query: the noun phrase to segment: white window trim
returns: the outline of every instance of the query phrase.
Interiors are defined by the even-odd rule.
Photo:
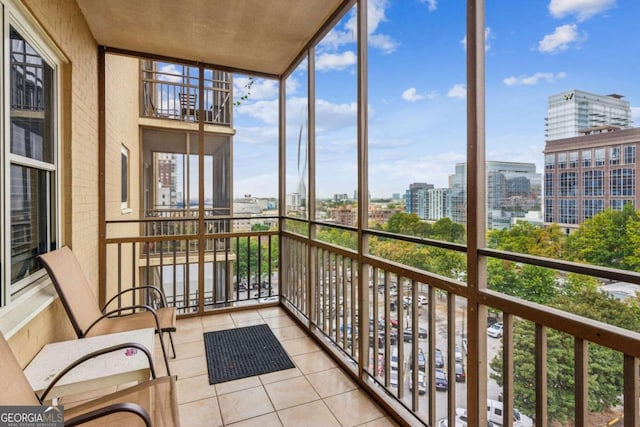
[[[131,193],[130,178],[131,173],[130,168],[131,168],[130,159],[130,151],[123,143],[121,146],[121,155],[126,155],[127,171],[126,181],[127,193],[127,200],[123,202],[121,200],[121,213],[126,214],[133,212],[130,206]]]
[[[61,66],[69,61],[50,38],[42,27],[21,3],[13,0],[0,0],[0,5],[5,6],[0,11],[0,23],[4,31],[3,47],[0,65],[4,70],[8,69],[10,58],[10,27],[15,28],[20,34],[54,70],[54,92],[55,102],[52,112],[55,126],[54,136],[56,141],[53,156],[54,165],[31,159],[18,158],[10,153],[9,143],[10,129],[6,120],[0,120],[0,162],[2,173],[0,173],[0,198],[3,202],[4,208],[0,210],[0,228],[5,236],[10,236],[10,225],[8,219],[10,184],[8,164],[12,163],[52,170],[55,174],[55,202],[57,223],[55,231],[58,245],[62,245],[61,184],[61,132],[60,113],[62,105],[60,90],[62,82]],[[0,329],[8,339],[39,314],[58,297],[50,279],[44,270],[39,271],[29,277],[29,286],[20,290],[12,299],[9,291],[11,278],[9,241],[4,239],[0,243],[0,260],[4,266],[0,280],[0,296],[4,306],[0,307]],[[7,90],[1,90],[6,95],[0,101],[3,106],[2,111],[6,112],[10,111],[10,98]],[[10,73],[4,72],[0,84],[4,88],[10,87]]]

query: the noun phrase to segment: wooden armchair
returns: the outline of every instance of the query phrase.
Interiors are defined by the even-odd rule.
[[[122,344],[91,353],[79,359],[57,375],[42,396],[37,396],[23,372],[16,358],[2,333],[0,333],[0,377],[7,386],[0,388],[0,405],[42,405],[49,390],[67,373],[99,355],[128,348],[136,348],[143,351],[149,360],[152,379],[140,383],[136,385],[65,410],[64,417],[64,426],[88,425],[103,426],[179,426],[180,422],[177,402],[175,377],[156,377],[151,355],[145,347],[132,343]]]
[[[175,307],[167,307],[165,298],[161,290],[153,286],[132,287],[121,292],[109,300],[101,310],[77,259],[69,247],[65,247],[43,254],[39,258],[50,276],[78,338],[93,336],[146,328],[154,328],[159,337],[168,376],[170,372],[166,349],[163,338],[163,333],[168,332],[174,358],[175,348],[171,333],[176,330],[176,314]],[[121,307],[111,310],[107,310],[110,303],[123,294],[140,290],[144,290],[153,292],[160,296],[161,307],[156,310],[148,305],[140,304]]]

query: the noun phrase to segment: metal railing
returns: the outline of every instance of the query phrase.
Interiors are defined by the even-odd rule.
[[[574,387],[574,401],[568,403],[575,425],[599,425],[601,418],[589,411],[589,371],[599,363],[588,357],[590,347],[604,348],[620,359],[620,396],[622,407],[613,412],[629,426],[639,420],[640,350],[640,334],[554,308],[526,301],[491,290],[470,288],[463,282],[400,263],[336,246],[284,230],[281,234],[283,252],[281,269],[283,279],[282,304],[307,327],[344,367],[351,370],[369,392],[402,407],[406,420],[415,419],[427,425],[436,425],[446,418],[448,425],[456,425],[457,408],[464,405],[468,393],[473,393],[479,402],[488,401],[497,408],[495,413],[487,413],[488,420],[504,425],[526,425],[529,416],[537,427],[550,425],[549,406],[560,402],[549,402],[549,389],[559,385],[549,383],[549,363],[557,348],[549,344],[549,336],[563,336],[571,340],[569,353],[573,354],[572,377],[567,386]],[[533,334],[531,356],[534,373],[530,388],[535,391],[534,413],[523,413],[514,407],[514,381],[521,381],[521,370],[526,368],[514,361],[514,340],[523,328],[530,328]],[[576,272],[606,279],[638,280],[637,274],[486,249],[480,252],[484,256]],[[464,246],[395,235],[397,240],[455,251],[467,251]],[[487,335],[488,312],[501,318],[503,328],[497,339]],[[363,234],[366,239],[386,233],[368,231]],[[467,387],[467,379],[472,379],[468,386],[478,383],[478,391]],[[471,306],[472,297],[480,303],[477,307]],[[501,375],[500,385],[493,379]]]
[[[200,234],[199,219],[187,218],[163,219],[154,218],[142,220],[106,221],[113,237],[106,238],[107,254],[107,287],[113,294],[130,286],[153,285],[163,290],[170,305],[177,307],[180,314],[201,313],[215,308],[239,306],[249,301],[260,302],[276,301],[279,294],[278,271],[278,231],[244,232],[230,232],[234,218],[212,219],[204,220],[205,232]],[[139,230],[138,236],[130,237],[132,228]],[[144,300],[147,295],[136,295]]]
[[[174,64],[165,64],[152,61],[141,61],[141,116],[191,122],[198,122],[200,116],[199,105],[198,68]],[[232,81],[231,73],[214,70],[206,70],[204,81],[204,109],[202,113],[204,123],[231,126]]]

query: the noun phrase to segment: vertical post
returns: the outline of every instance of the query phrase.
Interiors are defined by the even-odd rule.
[[[364,367],[368,365],[368,329],[369,323],[365,319],[369,319],[368,306],[368,278],[365,273],[364,257],[368,252],[368,240],[364,231],[368,225],[368,152],[367,148],[368,140],[368,57],[367,16],[368,0],[360,0],[357,5],[357,128],[358,200],[358,217],[357,226],[358,248],[358,301],[360,322],[359,323],[360,344],[359,359],[359,377],[363,378],[365,374]]]
[[[289,254],[284,249],[283,236],[282,232],[286,227],[286,125],[286,79],[280,77],[279,84],[279,90],[278,107],[279,115],[278,119],[279,123],[278,128],[278,144],[279,148],[278,155],[279,170],[278,177],[278,228],[279,232],[278,245],[279,254],[280,258],[278,272],[278,291],[281,296],[283,292],[285,277],[282,270],[290,268],[292,263],[290,258],[284,255]],[[287,276],[287,280],[293,280],[292,277]],[[288,295],[289,299],[292,296]]]
[[[106,146],[106,49],[101,45],[98,49],[98,127],[98,166],[99,170],[98,191],[99,195],[98,200],[98,221],[99,237],[98,250],[99,300],[100,307],[106,302],[106,197],[106,178],[105,174]]]
[[[468,376],[467,409],[470,425],[486,425],[486,380],[487,376],[486,343],[486,307],[481,305],[479,291],[486,288],[486,260],[479,256],[478,249],[485,246],[486,232],[485,179],[484,82],[484,0],[467,0],[467,167],[466,186],[467,208],[467,238],[468,248],[467,257],[469,298],[467,303],[468,335]]]
[[[316,157],[315,134],[315,47],[310,47],[307,53],[308,74],[307,79],[307,118],[308,122],[307,131],[308,180],[307,193],[307,200],[306,204],[307,210],[308,237],[307,244],[307,271],[313,263],[313,260],[316,255],[316,251],[311,244],[316,238],[316,227],[314,223],[316,219]],[[318,288],[318,282],[313,280],[317,277],[315,274],[307,275],[307,297],[306,301],[308,310],[314,306],[312,296],[315,298],[315,292]],[[323,288],[323,301],[326,302],[326,295]]]
[[[205,276],[204,272],[205,252],[205,217],[204,202],[205,198],[204,185],[204,67],[201,63],[198,67],[199,72],[198,89],[198,170],[198,180],[199,184],[198,191],[198,196],[199,200],[198,207],[198,300],[198,311],[200,315],[204,312],[204,300]],[[189,261],[187,257],[187,268],[189,268]],[[215,262],[215,250],[214,252],[214,264]]]

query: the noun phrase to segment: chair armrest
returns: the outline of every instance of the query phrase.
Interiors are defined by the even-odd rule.
[[[112,302],[119,297],[128,292],[131,292],[143,289],[150,289],[156,291],[160,295],[163,308],[168,306],[165,294],[162,290],[155,286],[149,285],[145,285],[143,286],[131,287],[120,292],[115,295],[107,301],[101,309],[101,312],[104,312],[111,302]]]
[[[147,411],[141,406],[137,404],[128,402],[123,402],[119,403],[113,404],[85,413],[64,422],[65,427],[73,427],[114,413],[127,412],[134,414],[141,418],[146,427],[152,427],[151,419]]]
[[[141,305],[135,305],[127,306],[116,309],[110,311],[105,313],[93,322],[83,333],[83,337],[97,324],[104,319],[109,317],[114,314],[119,314],[126,310],[129,310],[139,308],[144,309],[152,313],[157,327],[155,331],[159,333],[161,331],[160,324],[157,314],[155,309],[147,305]]]
[[[41,403],[45,400],[47,395],[56,384],[59,381],[69,372],[80,365],[98,356],[127,348],[135,348],[143,351],[148,360],[152,378],[156,378],[156,373],[152,357],[149,350],[144,346],[138,343],[131,342],[127,343],[123,343],[91,352],[81,357],[70,364],[57,374],[42,394],[42,395],[38,397]]]

